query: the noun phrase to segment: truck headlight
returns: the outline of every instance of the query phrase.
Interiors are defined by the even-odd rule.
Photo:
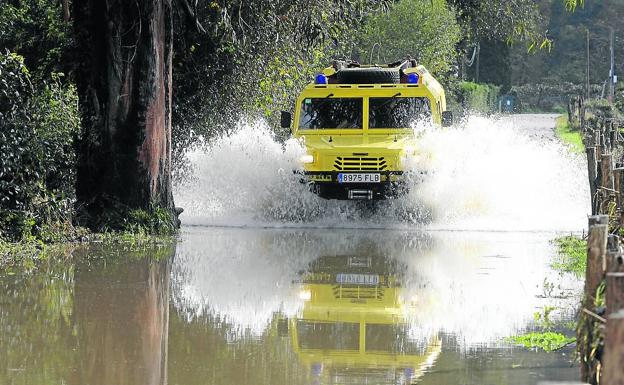
[[[311,291],[309,290],[301,290],[299,293],[299,298],[304,301],[308,301],[311,299],[312,295]]]
[[[309,164],[314,162],[314,156],[312,155],[306,154],[308,155],[304,155],[299,158],[299,161],[304,164]]]

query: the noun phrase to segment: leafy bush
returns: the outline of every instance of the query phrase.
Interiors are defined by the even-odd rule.
[[[616,107],[610,103],[605,99],[592,99],[585,103],[586,110],[588,113],[587,119],[591,121],[592,119],[598,121],[604,118],[610,119],[611,118],[616,118],[620,119],[622,118],[621,114]]]
[[[35,236],[48,240],[71,227],[71,215],[74,197],[75,159],[73,141],[78,132],[79,122],[77,97],[74,88],[60,83],[61,75],[54,75],[51,81],[38,87],[34,86],[21,56],[8,52],[0,54],[0,152],[2,156],[0,160],[0,237],[13,241]]]

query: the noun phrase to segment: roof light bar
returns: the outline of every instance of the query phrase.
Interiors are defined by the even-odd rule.
[[[409,73],[407,77],[407,83],[414,84],[418,84],[419,80],[419,75],[416,73]]]
[[[315,84],[328,84],[328,82],[327,77],[323,74],[317,74],[315,78]]]

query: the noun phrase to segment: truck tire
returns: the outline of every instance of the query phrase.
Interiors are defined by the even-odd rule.
[[[338,83],[345,84],[395,84],[400,83],[400,74],[398,69],[380,68],[344,68],[337,72],[337,77]]]

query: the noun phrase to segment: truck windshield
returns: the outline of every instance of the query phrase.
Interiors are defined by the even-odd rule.
[[[362,98],[305,98],[301,105],[299,124],[299,129],[344,129],[349,128],[362,129],[362,114],[363,107]]]
[[[431,108],[429,99],[425,97],[390,97],[386,98],[369,98],[369,127],[373,129],[388,128],[410,128],[416,121],[431,121]]]

